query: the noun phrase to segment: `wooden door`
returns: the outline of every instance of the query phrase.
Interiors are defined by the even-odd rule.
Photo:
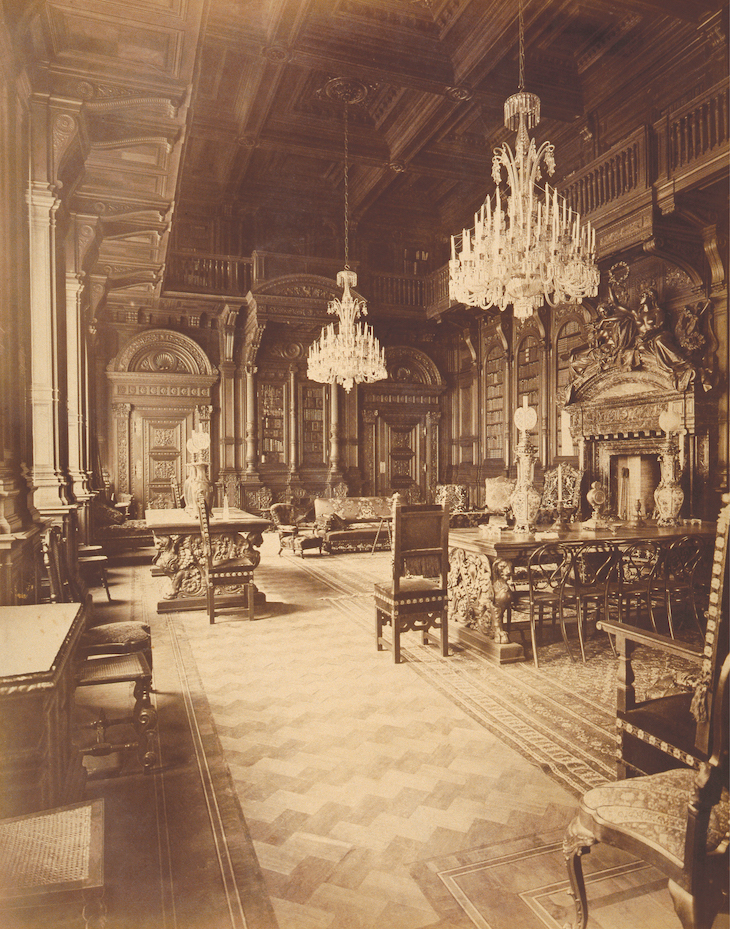
[[[421,417],[417,421],[403,422],[389,421],[389,417],[381,417],[378,421],[375,456],[376,470],[376,495],[386,495],[395,491],[402,491],[415,484],[419,487],[424,499],[426,490],[423,463],[425,459],[425,422]]]
[[[148,507],[172,507],[171,477],[175,477],[180,487],[184,480],[185,448],[187,440],[193,428],[193,411],[177,410],[158,411],[134,411],[133,418],[131,485],[134,497],[141,505],[141,513]]]

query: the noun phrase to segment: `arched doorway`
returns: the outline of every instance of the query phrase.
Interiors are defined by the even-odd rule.
[[[133,494],[139,513],[148,507],[168,507],[172,505],[171,477],[182,484],[187,460],[186,443],[195,427],[210,432],[212,405],[211,389],[220,376],[203,350],[190,337],[168,330],[150,330],[132,338],[108,366],[107,375],[112,385],[112,410],[110,446],[113,450],[113,475],[117,492]]]

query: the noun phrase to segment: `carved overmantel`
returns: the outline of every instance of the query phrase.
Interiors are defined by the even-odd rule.
[[[657,479],[660,452],[667,439],[659,424],[660,415],[668,409],[677,414],[679,421],[677,441],[681,450],[683,478],[687,501],[685,516],[705,515],[708,503],[705,491],[710,478],[710,438],[713,403],[703,396],[701,404],[697,402],[698,383],[681,390],[676,388],[670,375],[654,362],[646,361],[641,370],[623,371],[614,368],[595,375],[581,384],[564,408],[569,412],[571,433],[578,440],[581,462],[591,480],[599,480],[609,493],[609,510],[615,511],[617,502],[617,464],[653,460],[652,467],[640,469]],[[654,487],[643,487],[641,496],[645,502],[651,499]]]

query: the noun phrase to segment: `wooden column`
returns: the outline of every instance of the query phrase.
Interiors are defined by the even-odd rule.
[[[258,461],[256,443],[256,393],[255,375],[257,370],[255,366],[248,364],[245,369],[246,429],[246,476],[258,478],[257,467]]]
[[[66,508],[70,502],[68,482],[62,466],[61,361],[59,354],[62,344],[59,331],[56,292],[56,216],[60,202],[49,184],[33,182],[29,190],[31,271],[30,280],[31,322],[31,397],[33,440],[33,481],[35,488],[35,504],[41,512],[53,513]]]

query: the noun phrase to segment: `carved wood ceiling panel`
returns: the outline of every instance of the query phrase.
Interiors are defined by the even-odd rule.
[[[146,271],[150,298],[158,295],[173,214],[186,222],[224,210],[252,226],[257,216],[316,212],[331,225],[341,223],[343,162],[342,103],[321,92],[334,76],[362,82],[365,99],[350,108],[350,205],[353,222],[451,231],[465,222],[491,183],[491,149],[512,137],[502,125],[503,100],[518,88],[516,0],[141,0],[123,3],[94,0],[18,3],[6,15],[18,33],[19,47],[26,47],[32,88],[73,127],[64,139],[58,174],[71,211],[98,218],[85,270],[100,274],[113,257],[119,282],[125,279],[120,252],[127,246],[130,272]],[[666,103],[655,89],[660,84],[670,100],[711,76],[704,73],[719,37],[711,16],[726,9],[720,0],[524,0],[526,88],[541,96],[543,121],[534,133],[538,143],[548,137],[556,146],[560,178],[623,137],[639,106],[645,123]],[[119,217],[130,217],[131,229],[119,230]]]

